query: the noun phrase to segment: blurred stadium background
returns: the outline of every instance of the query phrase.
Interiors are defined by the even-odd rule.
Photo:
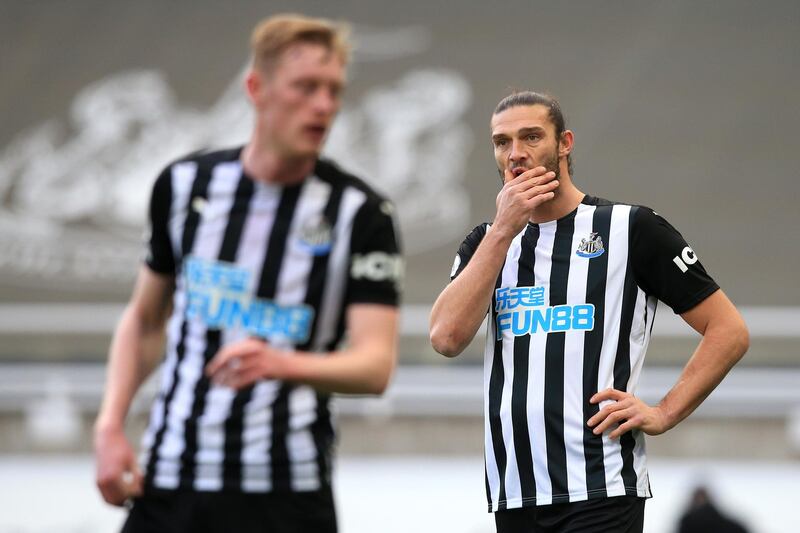
[[[707,483],[723,508],[758,533],[797,532],[800,522],[794,503],[800,495],[800,306],[798,216],[800,4],[794,1],[658,2],[464,2],[449,7],[429,2],[184,0],[125,2],[0,0],[0,481],[0,532],[114,531],[123,515],[103,505],[94,489],[90,445],[91,426],[101,394],[107,344],[137,270],[148,190],[160,167],[183,153],[207,146],[229,146],[246,140],[251,116],[239,88],[251,28],[259,18],[284,10],[351,21],[357,46],[344,107],[326,151],[397,201],[408,259],[400,367],[386,397],[339,399],[340,439],[337,485],[343,533],[421,531],[493,532],[491,517],[485,513],[482,454],[481,341],[453,362],[436,355],[427,342],[427,313],[446,281],[457,245],[473,226],[492,217],[498,183],[488,140],[488,120],[495,103],[514,87],[547,90],[559,97],[576,140],[574,181],[588,193],[651,206],[681,229],[708,269],[743,312],[752,332],[752,347],[743,361],[693,416],[668,434],[648,440],[654,498],[647,505],[646,532],[671,532],[696,483]],[[639,395],[656,402],[673,382],[698,339],[669,309],[660,309]],[[131,435],[137,439],[153,388],[148,386],[139,397],[131,417]]]

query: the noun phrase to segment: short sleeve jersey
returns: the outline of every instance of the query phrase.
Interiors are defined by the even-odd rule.
[[[530,223],[512,240],[492,296],[485,354],[486,460],[487,494],[490,511],[623,495],[650,497],[642,432],[632,430],[617,441],[593,434],[585,422],[600,409],[588,401],[597,391],[610,387],[634,393],[650,336],[658,299],[680,314],[689,310],[719,289],[680,233],[662,217],[647,207],[626,205],[586,196],[575,211],[556,221],[539,224]],[[452,280],[464,270],[491,225],[485,223],[475,228],[460,245],[451,273]]]
[[[154,272],[175,277],[174,311],[169,323],[163,379],[144,440],[147,485],[168,489],[229,490],[260,492],[280,490],[314,490],[330,483],[330,457],[333,435],[327,396],[305,385],[266,380],[237,392],[212,384],[202,369],[223,345],[249,337],[258,337],[281,349],[320,352],[335,350],[345,333],[348,306],[355,304],[399,305],[403,267],[392,204],[359,179],[322,160],[302,183],[288,187],[254,181],[241,170],[240,148],[187,157],[168,166],[155,182],[150,205],[151,234],[146,264]]]

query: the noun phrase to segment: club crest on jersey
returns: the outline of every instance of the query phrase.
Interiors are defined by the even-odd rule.
[[[332,229],[330,224],[324,216],[320,216],[309,219],[300,229],[297,244],[303,249],[316,256],[327,254],[330,250],[332,246]]]
[[[596,232],[592,232],[588,238],[581,239],[581,241],[575,253],[579,256],[586,258],[594,258],[602,255],[605,251],[603,242],[600,234]]]

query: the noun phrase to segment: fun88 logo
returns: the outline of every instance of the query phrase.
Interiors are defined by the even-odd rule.
[[[508,287],[500,288],[495,291],[495,301],[497,341],[501,339],[504,331],[510,330],[515,337],[540,332],[563,332],[571,330],[588,331],[593,329],[595,308],[593,304],[545,306],[545,289],[542,285],[533,287]]]

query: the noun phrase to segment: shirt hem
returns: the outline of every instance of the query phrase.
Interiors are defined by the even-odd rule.
[[[487,507],[489,513],[505,510],[509,510],[528,507],[542,506],[565,503],[574,503],[589,500],[630,496],[646,499],[652,498],[652,494],[649,488],[645,490],[641,490],[637,487],[633,487],[625,486],[625,494],[620,494],[608,495],[606,489],[597,489],[586,492],[560,494],[552,495],[547,503],[537,503],[541,498],[534,497],[518,498],[510,500],[499,500],[495,506],[490,502]]]
[[[673,312],[676,314],[681,314],[692,309],[694,307],[710,296],[715,292],[720,289],[719,285],[715,283],[694,294],[693,296],[681,305],[673,308]]]

